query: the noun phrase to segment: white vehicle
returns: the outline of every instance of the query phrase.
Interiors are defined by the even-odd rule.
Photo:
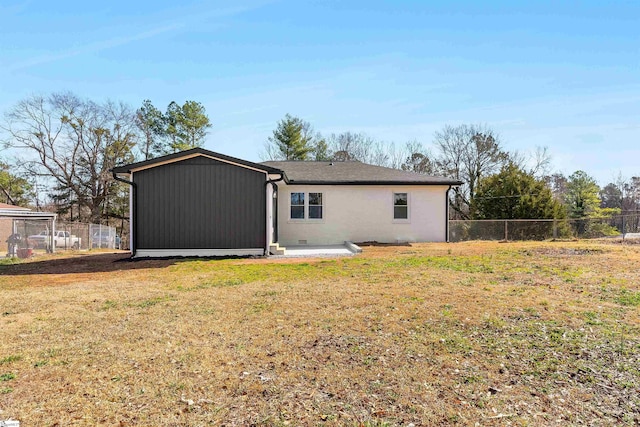
[[[81,246],[81,238],[71,234],[66,231],[56,231],[53,237],[54,247],[61,249],[79,249]],[[37,248],[49,248],[51,240],[51,232],[45,230],[36,235],[28,236],[28,239],[33,246]]]
[[[105,228],[98,230],[94,231],[91,237],[91,248],[116,248],[118,239],[115,233],[115,228]]]

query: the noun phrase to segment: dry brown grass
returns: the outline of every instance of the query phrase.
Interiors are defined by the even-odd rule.
[[[406,247],[367,247],[362,255],[354,258],[269,260],[262,259],[125,261],[122,254],[71,255],[42,257],[15,265],[0,266],[0,420],[12,417],[27,426],[68,425],[365,425],[600,425],[640,423],[640,247],[586,242],[506,243],[423,244]]]

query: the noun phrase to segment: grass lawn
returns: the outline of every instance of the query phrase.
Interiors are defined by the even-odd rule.
[[[201,426],[208,425],[345,425],[349,426],[424,425],[640,425],[640,246],[582,242],[506,243],[472,242],[388,247],[367,247],[361,256],[330,259],[126,260],[126,254],[50,255],[14,264],[0,263],[0,420],[14,418],[26,426],[111,425]]]

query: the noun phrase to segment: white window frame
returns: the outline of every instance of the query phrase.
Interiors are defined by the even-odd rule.
[[[307,219],[311,221],[322,221],[324,218],[324,196],[323,192],[319,191],[313,191],[307,193],[308,196],[306,200],[307,204],[306,208],[307,212]],[[311,218],[310,214],[311,210],[311,206],[319,206],[321,215],[319,218]],[[320,200],[321,204],[319,205],[311,205],[311,196],[312,192],[314,194],[319,194],[320,196]]]
[[[322,191],[290,191],[288,197],[288,222],[303,222],[320,223],[324,222],[326,213],[326,192]],[[300,193],[304,194],[304,218],[291,218],[291,195],[296,193]],[[309,218],[310,197],[310,193],[320,193],[322,205],[310,205],[313,206],[321,206],[322,218]],[[300,205],[292,205],[295,206],[302,206]]]
[[[306,217],[306,211],[307,197],[305,192],[299,191],[291,191],[288,198],[289,202],[288,216],[290,221],[304,221]],[[293,206],[294,207],[299,207],[302,206],[303,216],[302,218],[293,218],[291,215]],[[295,194],[303,194],[303,204],[301,205],[293,205],[292,202],[292,195]]]
[[[408,191],[392,191],[391,196],[391,211],[392,223],[411,223],[411,193]],[[407,212],[407,218],[395,218],[395,209],[396,205],[395,202],[395,198],[396,194],[407,194],[407,206],[406,204]],[[400,206],[402,205],[397,205]]]

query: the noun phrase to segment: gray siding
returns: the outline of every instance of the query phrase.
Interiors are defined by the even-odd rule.
[[[200,156],[136,172],[132,176],[137,186],[136,249],[193,249],[264,248],[266,243],[266,211],[265,173],[259,172]]]

